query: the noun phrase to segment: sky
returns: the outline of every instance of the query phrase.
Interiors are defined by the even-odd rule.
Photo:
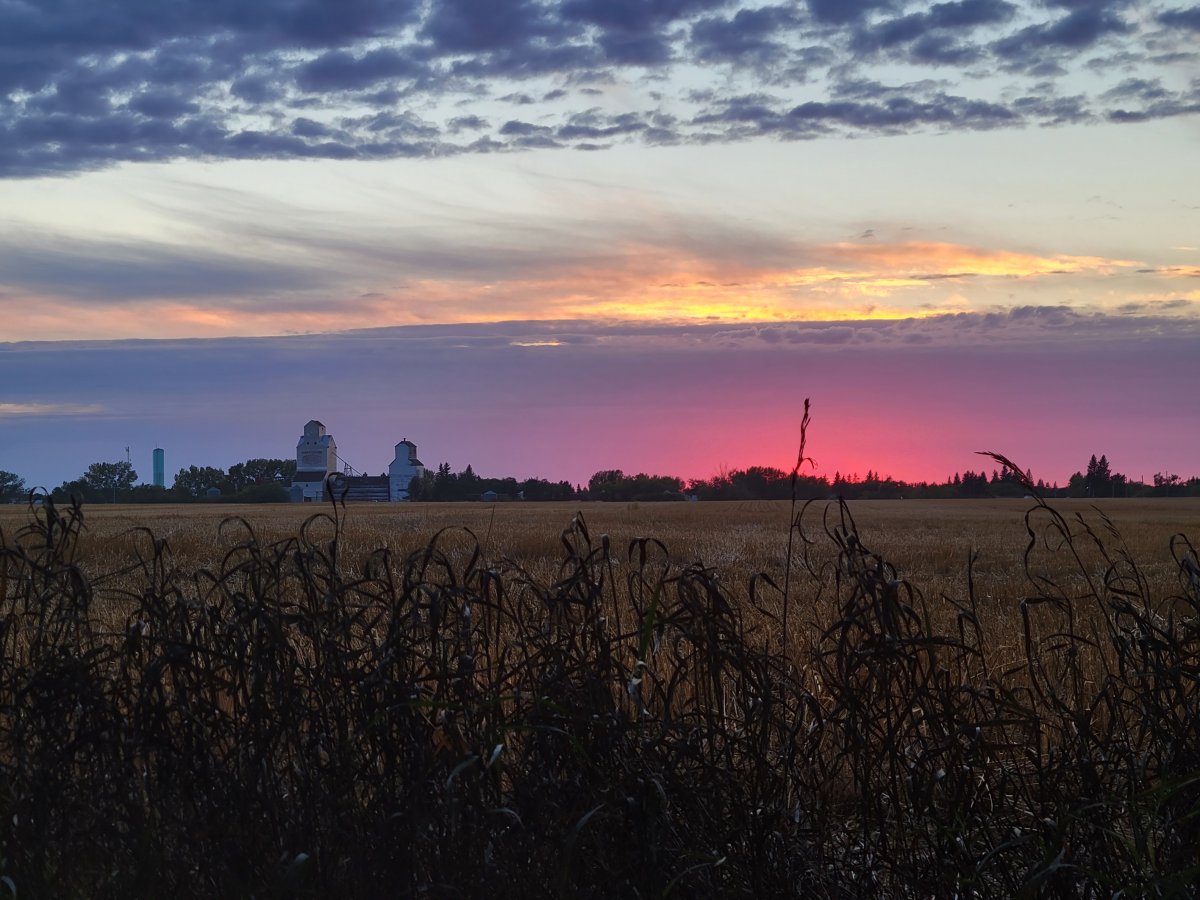
[[[975,450],[998,450],[1047,480],[1063,482],[1096,452],[1133,478],[1200,472],[1200,4],[1176,0],[963,0],[934,4],[887,0],[807,0],[778,4],[716,0],[260,0],[252,5],[219,0],[0,0],[0,468],[51,488],[94,463],[129,457],[146,481],[153,447],[165,448],[168,470],[292,455],[306,420],[321,419],[356,470],[383,472],[399,439],[413,440],[423,461],[491,474],[583,481],[600,468],[706,477],[727,468],[794,464],[804,398],[814,405],[808,446],[819,474],[875,470],[918,481],[985,465]]]

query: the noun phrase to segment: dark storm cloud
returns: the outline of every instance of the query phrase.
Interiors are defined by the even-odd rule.
[[[755,5],[747,0],[424,0],[176,0],[172,2],[47,0],[37,3],[0,2],[0,178],[72,173],[127,162],[186,159],[427,157],[543,146],[595,149],[618,140],[660,144],[740,140],[764,134],[782,138],[1054,124],[1087,120],[1134,122],[1193,113],[1196,93],[1172,92],[1165,74],[1195,62],[1190,37],[1200,26],[1200,7],[1163,3],[1149,16],[1135,16],[1127,0],[954,0],[928,5],[909,0],[823,0]],[[1128,81],[1058,99],[1053,84],[1078,64]],[[915,66],[942,81],[884,86],[874,65],[897,62]],[[694,103],[674,74],[701,70],[727,96]],[[539,132],[512,127],[496,110],[497,98],[530,107]],[[622,88],[625,108],[600,120],[590,108],[608,85]],[[841,88],[849,82],[873,85],[875,93],[849,98]],[[1049,82],[1050,90],[1030,90],[1029,74]],[[742,101],[769,91],[780,93],[776,100]],[[988,72],[1010,80],[989,83]]]

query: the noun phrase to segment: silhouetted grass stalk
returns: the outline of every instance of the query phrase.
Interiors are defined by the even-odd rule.
[[[27,897],[230,896],[809,896],[826,897],[1191,896],[1200,867],[1200,564],[1185,535],[1170,541],[1179,591],[1154,597],[1110,523],[1069,522],[1037,495],[1026,517],[1028,593],[1021,602],[1022,634],[988,634],[968,561],[967,597],[931,600],[864,544],[847,504],[830,502],[817,532],[792,505],[784,591],[731,590],[702,562],[680,564],[657,539],[635,538],[620,556],[577,515],[561,534],[562,561],[552,578],[535,577],[511,560],[489,558],[469,530],[442,530],[416,552],[348,559],[341,542],[347,511],[339,505],[310,518],[294,536],[266,542],[249,522],[231,518],[220,530],[227,549],[217,566],[184,573],[175,565],[169,544],[143,529],[131,533],[132,560],[115,571],[87,576],[77,555],[85,512],[45,501],[15,535],[0,534],[0,887]],[[794,535],[804,568],[810,645],[789,634]],[[1057,582],[1038,567],[1047,553],[1069,560],[1080,578]],[[120,628],[97,611],[100,601],[129,611]],[[1020,642],[1016,659],[1000,646]]]
[[[790,473],[790,498],[788,540],[785,563],[782,620],[781,627],[781,646],[787,648],[789,632],[788,624],[790,600],[794,537],[801,526],[797,516],[796,508],[798,500],[798,485],[800,470],[806,461],[815,466],[815,462],[806,456],[807,429],[810,422],[810,398],[805,398],[801,423],[799,444],[796,462]]]

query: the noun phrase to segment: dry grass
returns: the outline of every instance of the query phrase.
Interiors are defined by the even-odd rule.
[[[486,559],[514,561],[536,579],[552,580],[562,561],[560,533],[575,512],[582,513],[593,535],[609,535],[617,567],[627,564],[622,549],[641,536],[662,540],[677,565],[699,564],[713,570],[727,586],[741,590],[760,572],[783,584],[790,505],[782,500],[738,503],[582,504],[541,503],[351,504],[346,507],[340,547],[348,575],[381,546],[399,559],[425,546],[434,535],[445,530],[451,559],[474,551],[464,529],[475,535]],[[1033,587],[1023,567],[1029,501],[1009,500],[859,501],[848,504],[865,547],[889,561],[900,576],[918,586],[928,598],[964,599],[968,591],[968,561],[972,553],[975,588],[989,633],[1019,635],[1019,602]],[[228,523],[233,517],[248,523],[266,545],[294,535],[304,521],[324,508],[307,505],[196,505],[89,506],[79,546],[80,563],[91,576],[116,571],[130,564],[143,527],[166,541],[175,563],[184,574],[219,566],[226,552],[245,538],[246,530]],[[1156,596],[1166,596],[1177,586],[1178,570],[1167,549],[1172,535],[1182,533],[1200,539],[1200,499],[1155,499],[1135,500],[1060,500],[1053,503],[1081,536],[1086,525],[1107,537],[1104,516],[1112,523]],[[1035,569],[1063,585],[1081,585],[1077,564],[1066,554],[1042,552],[1034,561]],[[801,623],[826,619],[828,609],[806,610],[805,602],[814,600],[814,584],[801,579],[794,590]],[[29,519],[24,507],[0,507],[0,528],[10,534]],[[825,503],[810,506],[802,520],[808,535],[822,537]],[[1102,576],[1106,563],[1082,541],[1079,548],[1096,577]],[[823,539],[813,553],[828,560],[836,549]],[[331,532],[330,523],[320,522],[314,533]],[[123,620],[128,609],[113,609],[114,620]]]
[[[682,564],[697,561],[719,570],[727,581],[744,581],[757,572],[781,573],[786,549],[789,511],[787,502],[763,501],[734,503],[658,504],[551,503],[348,504],[342,542],[351,556],[385,546],[400,554],[424,545],[434,533],[447,528],[470,528],[490,556],[510,558],[532,567],[558,564],[561,547],[558,534],[575,512],[582,512],[592,532],[609,534],[615,546],[624,546],[635,537],[648,536],[662,540]],[[922,585],[927,593],[962,593],[969,551],[979,555],[976,573],[981,585],[996,585],[984,592],[1001,601],[1018,599],[1023,587],[1020,566],[1026,539],[1024,517],[1032,503],[1018,500],[954,500],[946,501],[858,501],[848,504],[865,544],[894,563],[905,576]],[[177,562],[186,569],[215,564],[230,541],[222,541],[218,532],[223,520],[242,517],[268,542],[293,535],[304,520],[323,509],[309,505],[195,505],[89,506],[79,553],[99,567],[123,561],[130,545],[120,536],[143,526],[169,542]],[[1173,533],[1200,534],[1200,499],[1153,499],[1135,500],[1056,500],[1052,505],[1072,521],[1079,514],[1095,527],[1101,526],[1099,511],[1113,520],[1134,557],[1167,573],[1173,569],[1165,550]],[[0,528],[9,533],[29,521],[24,506],[0,506]],[[819,530],[821,505],[807,512],[805,523]]]
[[[56,511],[0,513],[0,890],[27,896],[442,896],[1192,897],[1200,868],[1200,573],[1194,546],[1200,504],[1162,500],[1101,504],[880,502],[806,507],[791,578],[791,627],[783,634],[780,593],[791,514],[788,504],[591,505],[563,531],[568,505],[449,506],[100,508]]]

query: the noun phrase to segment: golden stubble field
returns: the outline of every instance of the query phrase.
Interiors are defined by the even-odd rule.
[[[651,537],[664,542],[674,565],[701,564],[717,571],[730,597],[744,596],[750,579],[760,572],[783,584],[791,507],[785,502],[626,504],[581,503],[435,504],[350,504],[337,511],[342,521],[341,558],[350,577],[371,551],[386,546],[396,559],[422,548],[441,530],[443,546],[465,562],[475,536],[488,564],[512,561],[543,583],[553,580],[564,552],[559,535],[577,513],[582,516],[595,543],[608,534],[618,576],[627,569],[627,549],[634,538]],[[1017,634],[1020,600],[1038,591],[1025,569],[1026,517],[1034,502],[1008,499],[972,501],[861,501],[848,504],[864,545],[888,561],[929,600],[935,617],[953,618],[953,609],[941,599],[965,600],[968,593],[968,557],[974,553],[974,585],[984,626],[991,635]],[[263,544],[294,537],[305,521],[330,514],[331,505],[248,505],[92,506],[85,508],[86,531],[79,547],[78,565],[94,577],[128,565],[139,543],[145,547],[144,529],[165,540],[180,574],[219,567],[224,554],[247,537],[245,521]],[[1155,600],[1168,597],[1178,589],[1178,569],[1169,552],[1172,536],[1181,533],[1200,544],[1200,500],[1192,499],[1053,501],[1076,537],[1073,548],[1064,544],[1043,510],[1031,519],[1041,537],[1031,559],[1032,572],[1050,577],[1068,593],[1085,592],[1088,578],[1101,580],[1108,563],[1085,531],[1088,526],[1113,555],[1125,550],[1137,564]],[[802,565],[800,540],[794,544],[791,596],[797,622],[827,622],[826,601],[836,548],[824,528],[839,523],[838,505],[819,501],[808,506],[804,519],[811,561],[826,574],[816,581]],[[0,507],[0,528],[8,542],[31,516],[27,508]],[[314,539],[326,539],[333,534],[331,523],[320,517],[309,526]]]
[[[0,745],[11,783],[0,820],[26,830],[7,840],[32,860],[68,832],[82,837],[51,876],[109,871],[106,861],[77,865],[98,834],[110,837],[97,859],[134,858],[142,851],[187,860],[182,883],[215,865],[195,822],[211,822],[266,861],[290,859],[293,835],[320,835],[313,857],[347,861],[334,880],[415,846],[410,859],[475,872],[480,847],[500,847],[493,859],[552,860],[582,831],[600,859],[579,884],[646,845],[673,867],[641,895],[664,894],[699,867],[692,847],[719,847],[727,872],[685,895],[784,896],[812,883],[814,896],[950,895],[1095,894],[1193,882],[1195,865],[1195,660],[1200,581],[1193,550],[1172,536],[1200,537],[1200,501],[1076,503],[892,501],[810,505],[805,530],[811,556],[794,559],[787,631],[778,589],[747,590],[756,572],[783,583],[791,514],[787,503],[359,505],[341,509],[337,566],[330,566],[330,506],[90,507],[83,537],[37,552],[27,510],[0,511],[0,631],[10,740]],[[612,560],[563,566],[559,535],[578,511],[597,545],[608,534]],[[636,537],[654,537],[671,549],[671,570],[649,565],[643,580],[625,550]],[[139,896],[145,890],[91,890],[24,890],[22,894]],[[151,550],[150,533],[171,549],[141,571],[130,562]],[[84,826],[42,825],[46,808]],[[129,814],[129,797],[153,798],[157,806]],[[243,887],[247,866],[218,860]],[[974,603],[968,604],[968,557],[975,556]],[[844,872],[862,870],[865,880],[848,892]],[[494,870],[479,868],[478,886],[496,884]],[[1038,538],[1027,560],[1027,514]],[[811,883],[787,866],[812,864]],[[443,528],[439,553],[420,554]],[[476,549],[488,571],[468,568]]]

